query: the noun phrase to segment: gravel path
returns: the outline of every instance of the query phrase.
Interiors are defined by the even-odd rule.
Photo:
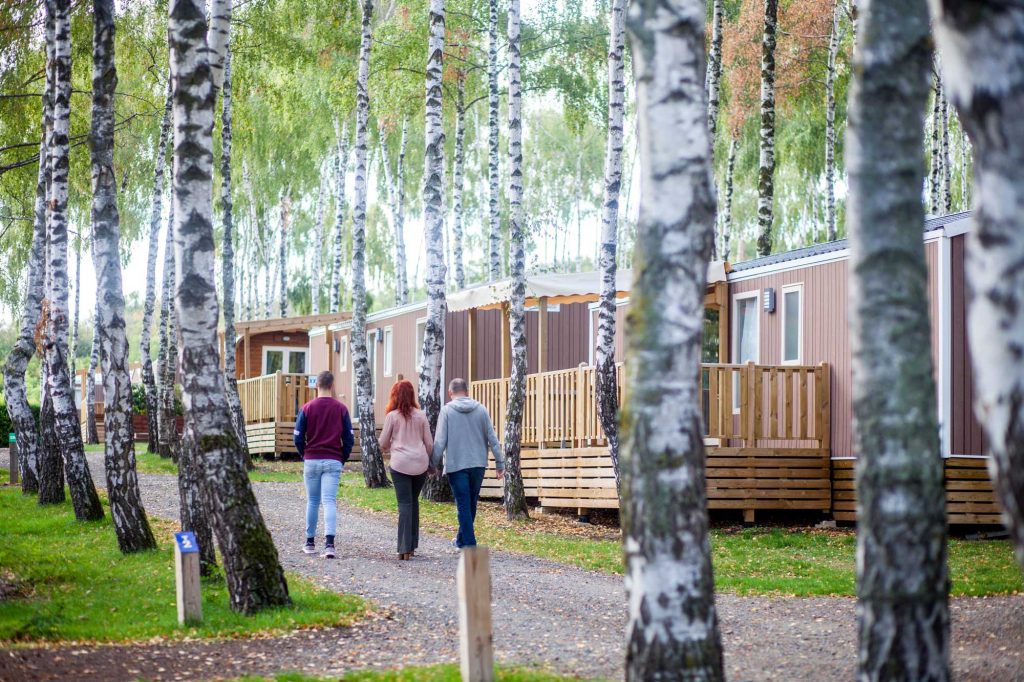
[[[328,588],[361,595],[379,607],[376,616],[352,628],[295,633],[285,637],[217,642],[184,642],[129,646],[61,647],[58,652],[40,648],[0,650],[0,679],[60,680],[51,660],[55,652],[76,667],[78,679],[208,679],[292,669],[327,675],[357,668],[457,661],[457,620],[454,577],[458,557],[445,538],[424,535],[418,555],[410,563],[395,560],[395,524],[389,517],[339,505],[338,560],[328,561],[301,554],[304,508],[302,485],[297,483],[257,483],[256,492],[286,569],[306,575]],[[495,651],[499,662],[542,665],[584,677],[621,678],[624,601],[621,579],[523,555],[492,552]],[[717,599],[726,654],[727,673],[730,680],[790,680],[853,679],[855,664],[854,603],[852,599],[741,597],[722,593]],[[1024,680],[1024,597],[953,600],[953,662],[959,680]],[[177,518],[176,480],[169,476],[145,475],[140,477],[148,513]]]

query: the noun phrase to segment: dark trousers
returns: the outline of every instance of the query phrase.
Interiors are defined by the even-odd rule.
[[[419,497],[426,478],[426,473],[412,476],[391,469],[392,479],[394,485],[399,515],[398,528],[397,552],[401,554],[414,551],[418,546],[420,521],[419,516]]]
[[[460,548],[476,546],[474,527],[477,505],[486,468],[476,467],[456,471],[448,474],[448,479],[456,502],[459,527],[456,543]]]

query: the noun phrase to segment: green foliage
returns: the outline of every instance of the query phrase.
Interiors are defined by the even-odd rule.
[[[172,534],[174,523],[152,519],[160,545],[158,550],[128,555],[120,554],[108,513],[102,522],[76,523],[69,502],[58,506],[39,507],[31,497],[23,497],[17,488],[0,489],[0,568],[12,575],[18,590],[16,597],[0,601],[0,641],[15,642],[63,641],[138,641],[153,638],[231,637],[255,633],[279,633],[304,627],[350,625],[366,612],[363,600],[315,587],[311,582],[294,575],[288,577],[293,606],[262,611],[251,617],[230,611],[226,587],[221,579],[203,583],[203,625],[180,628],[176,618]]]

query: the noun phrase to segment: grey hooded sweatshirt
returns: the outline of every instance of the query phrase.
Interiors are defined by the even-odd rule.
[[[504,457],[502,447],[497,438],[490,418],[485,408],[478,402],[464,395],[454,399],[441,409],[436,430],[431,461],[435,468],[439,466],[444,455],[444,473],[447,474],[467,468],[486,468],[488,461],[488,448],[493,453],[498,471],[504,470]]]

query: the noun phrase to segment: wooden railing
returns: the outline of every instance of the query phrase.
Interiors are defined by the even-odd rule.
[[[774,447],[828,449],[830,445],[830,383],[828,365],[807,366],[799,365],[771,366],[748,364],[703,364],[701,368],[705,432],[710,444],[725,447]],[[522,444],[541,447],[583,447],[604,443],[604,435],[597,416],[594,367],[580,366],[580,368],[527,375]],[[474,381],[471,388],[472,397],[482,403],[490,413],[500,437],[504,431],[509,379]],[[617,366],[620,403],[622,396],[623,365]]]
[[[247,424],[266,422],[294,422],[301,406],[316,396],[316,389],[309,386],[309,375],[301,374],[288,374],[280,372],[238,381],[238,388],[244,417]]]

